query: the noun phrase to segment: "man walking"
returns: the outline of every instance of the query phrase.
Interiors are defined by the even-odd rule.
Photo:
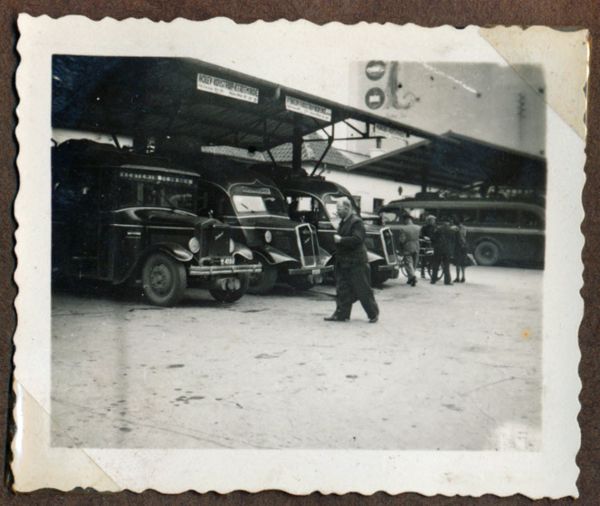
[[[366,235],[364,225],[360,217],[355,214],[349,199],[344,197],[337,201],[337,213],[341,220],[337,232],[333,237],[336,244],[336,297],[337,307],[332,316],[325,318],[326,321],[344,321],[349,320],[353,303],[359,300],[369,319],[369,323],[377,323],[379,312],[370,283],[370,275],[365,244]]]
[[[412,222],[412,218],[409,213],[405,213],[402,218],[404,224],[399,227],[402,239],[402,244],[400,245],[405,262],[408,279],[407,284],[408,284],[414,287],[417,282],[417,278],[415,274],[415,267],[418,261],[419,247],[419,240],[421,229],[422,228]]]

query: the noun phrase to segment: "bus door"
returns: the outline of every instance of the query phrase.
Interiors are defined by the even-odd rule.
[[[101,191],[98,175],[94,172],[82,171],[81,176],[73,181],[72,188],[74,195],[74,207],[66,221],[67,231],[70,235],[70,267],[71,274],[81,277],[99,277],[100,249],[101,244],[100,235],[101,211],[100,207]]]

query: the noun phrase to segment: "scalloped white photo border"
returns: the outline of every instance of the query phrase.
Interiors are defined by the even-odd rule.
[[[19,97],[17,130],[19,190],[15,203],[18,266],[14,277],[19,289],[15,304],[18,316],[14,375],[16,435],[12,443],[15,489],[23,492],[48,487],[63,490],[87,486],[103,491],[154,489],[166,493],[246,490],[252,492],[277,488],[293,494],[358,492],[367,495],[378,491],[477,496],[488,493],[503,496],[521,493],[533,498],[577,496],[575,458],[581,441],[577,420],[580,392],[578,330],[583,313],[581,253],[584,239],[579,229],[584,216],[581,195],[584,183],[585,139],[584,115],[588,49],[586,31],[563,32],[544,27],[483,29],[473,26],[460,30],[447,26],[435,28],[361,23],[351,26],[334,23],[320,26],[304,21],[257,22],[241,26],[223,17],[195,23],[181,18],[168,23],[139,19],[93,21],[80,15],[55,19],[21,14],[18,21],[20,62],[15,80]],[[542,442],[540,452],[514,452],[318,450],[186,450],[54,448],[50,446],[50,162],[51,54],[163,56],[193,57],[349,105],[348,70],[352,62],[373,59],[436,62],[534,63],[546,69],[548,186],[547,195],[546,263],[543,278],[543,365]],[[575,70],[557,74],[555,65]]]

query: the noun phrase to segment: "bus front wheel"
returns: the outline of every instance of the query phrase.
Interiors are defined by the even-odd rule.
[[[493,242],[485,240],[479,243],[476,247],[474,252],[474,256],[476,261],[478,265],[487,266],[493,266],[497,264],[499,260],[500,256],[500,252],[498,246]]]
[[[187,276],[185,266],[171,257],[163,253],[154,253],[147,258],[142,270],[142,282],[144,295],[153,304],[161,306],[173,306],[182,298],[187,284]]]
[[[262,272],[256,274],[252,274],[250,278],[250,284],[248,290],[249,293],[262,295],[271,291],[274,287],[276,283],[278,274],[277,267],[268,263],[262,256],[257,256],[262,268]]]

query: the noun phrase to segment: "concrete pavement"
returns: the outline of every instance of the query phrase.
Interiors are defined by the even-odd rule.
[[[53,444],[58,446],[172,448],[269,448],[489,450],[500,449],[532,450],[539,445],[541,414],[541,305],[543,272],[538,270],[475,267],[467,270],[468,283],[449,286],[420,283],[413,289],[402,279],[390,281],[375,294],[382,312],[379,323],[371,325],[357,302],[350,323],[329,323],[322,320],[334,310],[334,287],[321,286],[304,293],[280,286],[269,296],[246,296],[233,305],[215,303],[205,291],[190,291],[181,306],[166,309],[150,306],[134,296],[54,293],[52,329],[52,390]]]

